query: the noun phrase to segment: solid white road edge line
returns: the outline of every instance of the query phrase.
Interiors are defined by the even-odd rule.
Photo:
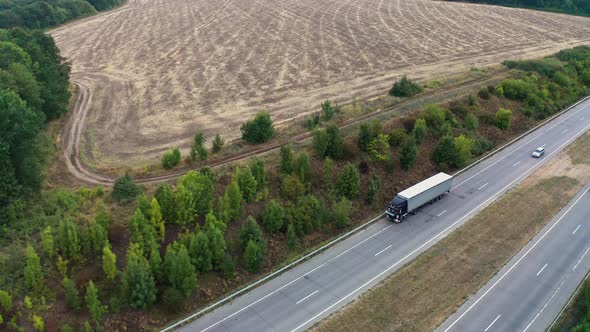
[[[548,233],[552,231],[563,219],[577,204],[584,196],[587,192],[587,189],[565,212],[543,235],[535,242],[533,244],[507,271],[488,289],[470,306],[448,327],[443,332],[447,332],[460,320],[476,305],[492,290],[530,253],[545,237]]]
[[[495,323],[501,316],[502,315],[498,315],[487,327],[484,331],[485,332],[487,332]]]
[[[547,306],[554,297],[558,292],[561,288],[567,279],[568,278],[564,279],[560,285],[554,292],[547,302],[545,304],[539,311],[536,315],[529,323],[525,328],[522,332],[526,332],[537,318],[538,318],[541,313]]]
[[[578,266],[586,255],[590,250],[590,247],[589,247],[578,261],[574,267],[573,267],[572,271],[575,271]]]
[[[389,246],[378,252],[373,256],[378,256],[378,255],[392,247],[392,245],[389,245]]]
[[[298,304],[302,302],[319,292],[319,290],[317,290],[313,292],[302,299],[296,302],[296,304]]]
[[[547,263],[537,272],[536,276],[539,276],[548,265]]]

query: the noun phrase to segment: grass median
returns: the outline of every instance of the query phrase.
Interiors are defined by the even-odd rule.
[[[352,303],[315,327],[317,331],[397,330],[402,331],[424,331],[433,330],[458,309],[468,298],[488,282],[510,259],[544,227],[590,178],[590,162],[585,151],[590,151],[590,134],[586,133],[575,141],[568,149],[556,156],[514,189],[486,208],[464,225],[419,256],[413,261]]]

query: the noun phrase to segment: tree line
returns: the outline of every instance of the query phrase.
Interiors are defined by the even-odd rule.
[[[517,7],[521,7],[568,13],[579,15],[590,15],[590,0],[447,0],[449,1],[478,3]]]

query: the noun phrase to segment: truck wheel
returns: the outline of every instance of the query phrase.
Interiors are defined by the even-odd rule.
[[[396,224],[400,224],[403,220],[401,218],[399,219],[393,219],[393,222]]]

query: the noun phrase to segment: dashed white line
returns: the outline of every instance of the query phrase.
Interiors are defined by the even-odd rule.
[[[536,276],[539,276],[548,265],[547,263],[537,272]]]
[[[302,299],[296,302],[296,304],[298,304],[306,300],[312,296],[319,292],[319,290],[317,290],[313,292]]]
[[[576,235],[575,234],[579,229],[581,227],[581,223],[580,225],[578,225],[572,233],[572,235]]]
[[[498,315],[488,326],[484,331],[485,332],[487,332],[495,323],[501,316],[502,315]]]
[[[485,184],[478,188],[478,190],[481,190],[486,187],[489,183],[485,183]]]
[[[572,271],[575,271],[578,266],[586,255],[590,250],[590,247],[589,247],[578,261],[574,267],[573,267]]]
[[[448,211],[446,210],[443,211],[436,216],[439,217]]]
[[[538,318],[541,313],[547,306],[554,297],[562,287],[566,280],[563,280],[559,287],[556,289],[550,298],[541,309],[537,314],[525,328],[522,332],[526,332],[537,318]]]
[[[570,129],[566,129],[562,131],[561,134],[567,133],[566,132]]]
[[[514,167],[515,167],[521,163],[521,161],[516,162],[513,166]]]
[[[378,252],[373,256],[378,256],[378,255],[392,247],[392,245],[389,245],[389,246]]]

